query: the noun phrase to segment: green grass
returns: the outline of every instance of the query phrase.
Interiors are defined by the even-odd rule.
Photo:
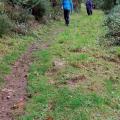
[[[0,47],[1,45],[0,50],[0,86],[2,85],[4,81],[3,80],[6,74],[7,76],[8,72],[9,74],[11,70],[11,65],[14,64],[14,63],[21,55],[23,53],[27,50],[27,46],[33,41],[36,39],[30,35],[31,36],[26,35],[28,36],[22,36],[24,37],[16,35],[12,37],[9,37],[7,36],[0,39]]]
[[[55,22],[50,26],[46,26],[43,28],[43,32],[37,31],[37,33],[43,40],[51,44],[51,46],[38,51],[33,53],[34,61],[30,68],[29,72],[28,87],[28,93],[31,94],[32,98],[28,99],[28,102],[26,106],[25,114],[17,119],[21,120],[48,120],[52,118],[55,120],[118,120],[120,111],[120,102],[119,104],[120,96],[120,82],[119,67],[116,63],[102,59],[102,56],[106,56],[107,55],[111,56],[112,54],[111,52],[98,45],[98,40],[100,36],[104,34],[105,30],[102,24],[104,18],[104,14],[99,10],[94,11],[94,15],[89,17],[87,16],[84,8],[82,8],[81,14],[73,14],[71,18],[71,23],[69,27],[64,26],[63,20],[59,22]],[[56,59],[59,59],[57,65],[54,65]],[[61,67],[59,67],[59,63],[66,63]],[[41,44],[47,44],[43,42],[39,44],[41,49]],[[80,51],[74,51],[79,49]],[[101,57],[96,57],[100,55]],[[80,76],[84,76],[83,78]]]
[[[44,25],[40,25],[39,27],[38,25],[38,29],[32,31],[31,34],[27,35],[24,36],[15,34],[16,35],[8,36],[4,36],[1,38],[0,39],[0,84],[1,88],[4,82],[4,77],[11,72],[11,67],[17,59],[19,59],[22,54],[28,49],[29,45],[37,40],[42,41],[40,40],[45,38],[42,38],[38,35],[43,35],[43,37],[46,31],[47,31],[48,27]]]

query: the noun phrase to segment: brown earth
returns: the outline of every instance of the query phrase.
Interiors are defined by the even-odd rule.
[[[86,81],[87,79],[85,75],[79,75],[81,76],[76,76],[72,77],[69,81],[68,79],[68,84],[70,85],[74,85],[79,83],[80,82]]]
[[[7,75],[4,80],[5,80],[5,84],[3,88],[0,91],[0,120],[15,120],[16,115],[22,115],[24,112],[25,105],[27,92],[26,93],[27,83],[27,78],[29,67],[32,61],[32,52],[37,49],[37,46],[34,44],[32,44],[26,52],[16,61],[12,67],[12,71],[11,74]]]

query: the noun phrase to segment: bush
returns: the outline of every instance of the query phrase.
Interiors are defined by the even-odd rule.
[[[19,24],[21,23],[17,24],[16,24],[13,29],[12,31],[18,34],[25,35],[29,33],[29,26],[27,24],[23,23]]]
[[[95,6],[95,8],[97,8],[98,9],[103,7],[104,1],[105,0],[93,0],[93,2]]]
[[[0,14],[4,12],[4,3],[2,2],[0,2]]]
[[[7,15],[2,14],[4,15],[2,15],[1,13],[0,18],[0,36],[1,38],[3,34],[7,33],[11,30],[12,24],[10,20]]]
[[[112,9],[116,3],[115,0],[104,0],[103,9],[108,11]]]
[[[29,14],[26,10],[22,9],[22,8],[18,10],[14,8],[13,7],[12,11],[8,11],[7,13],[10,19],[13,20],[14,20],[15,23],[24,23],[22,22],[26,23],[29,17],[28,18]]]
[[[118,5],[114,7],[107,16],[105,23],[105,25],[107,25],[109,30],[107,36],[108,36],[110,41],[114,44],[120,44],[120,5]]]
[[[120,1],[120,0],[93,0],[94,4],[95,4],[96,8],[100,8],[103,9],[106,13],[110,12],[108,11],[111,10],[114,6],[115,5],[119,3]]]
[[[120,0],[117,0],[117,4],[120,4]]]
[[[22,8],[27,11],[32,12],[32,13],[35,17],[37,19],[41,18],[45,15],[49,14],[51,9],[49,8],[51,8],[50,1],[51,0],[6,0],[6,3],[14,7],[18,6]]]
[[[48,0],[29,0],[27,4],[28,4],[28,7],[29,5],[31,9],[32,7],[32,13],[35,17],[37,20],[38,20],[44,16],[49,14],[51,10],[51,8],[50,1]]]

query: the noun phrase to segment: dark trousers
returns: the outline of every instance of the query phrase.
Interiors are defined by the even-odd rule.
[[[92,10],[88,8],[86,8],[87,12],[88,15],[92,15]]]
[[[70,10],[64,10],[64,14],[65,24],[68,25],[69,25],[69,22]]]

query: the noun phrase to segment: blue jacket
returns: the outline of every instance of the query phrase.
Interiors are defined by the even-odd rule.
[[[87,0],[86,3],[86,8],[91,10],[93,7],[93,5],[92,0]]]
[[[64,10],[71,10],[72,12],[73,8],[73,4],[72,0],[62,0],[62,5]]]

